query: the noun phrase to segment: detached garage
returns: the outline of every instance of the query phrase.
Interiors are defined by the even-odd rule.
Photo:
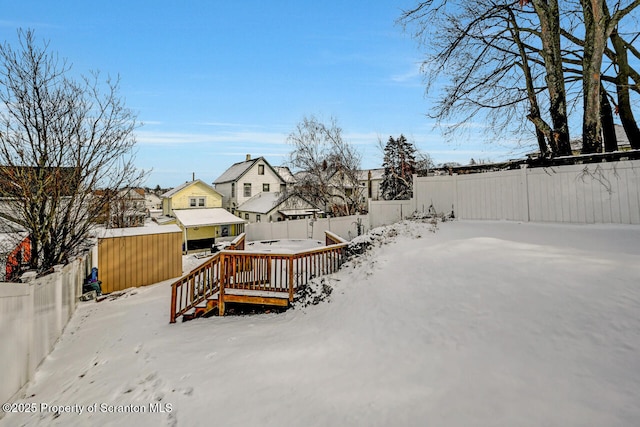
[[[182,275],[182,231],[176,224],[163,226],[110,229],[105,230],[98,239],[98,273],[103,293],[109,293],[133,287],[145,286],[173,278],[177,278]]]

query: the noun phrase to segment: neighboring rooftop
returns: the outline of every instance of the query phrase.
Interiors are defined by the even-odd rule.
[[[292,184],[296,182],[294,175],[292,173],[288,167],[284,166],[275,166],[274,169],[281,177],[287,184]]]
[[[181,232],[181,229],[175,223],[170,225],[147,225],[143,227],[116,228],[99,230],[98,234],[98,238],[108,238],[121,237],[145,235],[170,233],[175,232]]]
[[[206,208],[204,209],[178,209],[173,211],[178,221],[186,227],[203,226],[208,226],[245,223],[246,221],[234,215],[222,208]]]
[[[276,206],[278,201],[280,197],[280,193],[276,192],[261,192],[251,198],[239,206],[238,210],[245,212],[249,212],[265,214],[271,210]]]
[[[159,197],[163,198],[167,198],[171,197],[183,189],[191,185],[198,183],[202,184],[208,187],[213,191],[217,192],[212,186],[203,181],[199,179],[197,179],[193,181],[188,181],[166,192]]]
[[[261,159],[267,161],[262,157],[251,159],[251,155],[247,155],[247,159],[242,162],[238,162],[234,164],[230,167],[212,183],[219,184],[228,182],[235,181],[241,177],[251,166]]]

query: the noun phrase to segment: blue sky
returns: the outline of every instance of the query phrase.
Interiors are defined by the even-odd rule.
[[[416,43],[395,24],[401,9],[410,7],[414,0],[388,1],[255,1],[112,1],[106,2],[25,0],[4,5],[0,24],[1,40],[16,43],[16,28],[35,29],[37,39],[49,40],[51,50],[68,59],[77,74],[95,70],[121,78],[121,95],[143,124],[137,131],[137,166],[153,170],[145,185],[171,187],[195,177],[210,183],[234,162],[245,160],[245,155],[265,156],[272,165],[284,164],[291,149],[285,139],[303,117],[313,115],[326,122],[334,116],[343,130],[343,137],[361,150],[363,168],[380,167],[383,158],[376,142],[404,134],[438,163],[452,161],[466,164],[470,158],[500,160],[518,156],[527,150],[482,143],[467,136],[455,143],[446,143],[432,121],[425,116],[430,107],[419,71],[420,53]]]

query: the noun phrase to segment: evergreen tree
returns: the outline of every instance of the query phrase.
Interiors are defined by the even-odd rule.
[[[415,146],[411,143],[401,134],[399,138],[395,139],[390,137],[384,149],[384,154],[383,167],[385,169],[381,186],[382,195],[385,200],[406,200],[412,198],[412,186],[413,180],[412,176],[416,171]]]

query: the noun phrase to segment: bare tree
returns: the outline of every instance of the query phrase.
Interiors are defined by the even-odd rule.
[[[549,96],[545,115],[538,98],[541,93],[552,93],[546,89],[547,80],[556,81],[556,74],[550,77],[545,67],[545,51],[540,33],[536,28],[537,16],[531,11],[522,9],[516,1],[491,0],[482,4],[464,0],[453,3],[437,0],[419,2],[416,8],[404,12],[400,20],[402,24],[416,28],[414,35],[427,50],[427,57],[422,66],[427,73],[427,91],[434,90],[446,75],[449,83],[442,90],[432,116],[440,122],[445,122],[454,133],[479,115],[481,120],[487,123],[494,139],[510,132],[512,136],[524,135],[525,118],[534,125],[541,154],[558,155],[570,153],[566,111],[564,80],[560,79],[554,87],[553,97]],[[448,122],[459,118],[452,127]],[[562,62],[559,71],[562,76]],[[551,126],[545,116],[552,122]]]
[[[94,225],[94,221],[106,211],[118,188],[137,185],[145,174],[136,170],[133,163],[134,130],[137,126],[135,114],[125,107],[118,95],[118,80],[107,79],[103,94],[97,72],[76,82],[68,77],[70,66],[50,51],[48,43],[36,44],[33,31],[19,30],[19,49],[14,50],[7,42],[0,47],[0,127],[0,186],[3,205],[0,215],[16,223],[29,232],[32,248],[31,268],[44,272],[54,265],[66,262],[82,248]]]
[[[620,2],[614,2],[615,12],[611,14],[605,0],[579,0],[582,6],[585,30],[583,61],[583,96],[584,100],[583,137],[583,153],[593,153],[601,150],[602,144],[602,133],[601,112],[602,98],[600,92],[602,86],[601,77],[602,63],[607,41],[614,31],[621,19],[640,5],[640,0],[634,0],[625,5]]]
[[[349,215],[354,214],[361,208],[360,203],[364,189],[359,186],[359,172],[361,156],[359,152],[342,138],[342,130],[338,125],[336,120],[332,118],[328,126],[312,116],[303,118],[294,131],[288,136],[287,140],[293,147],[289,161],[291,168],[295,173],[296,183],[293,188],[288,190],[288,194],[295,193],[315,205],[321,207],[335,215]]]
[[[602,95],[602,80],[617,85],[618,101],[615,112],[619,113],[630,141],[637,140],[637,129],[628,98],[629,89],[635,90],[638,82],[627,84],[638,75],[626,59],[627,52],[635,53],[632,43],[616,38],[618,24],[640,4],[640,0],[561,2],[557,0],[491,0],[487,2],[428,0],[405,12],[400,19],[402,25],[415,27],[413,34],[427,50],[427,58],[423,64],[428,76],[427,92],[448,76],[450,84],[443,89],[433,116],[442,122],[454,116],[462,118],[452,129],[456,130],[480,113],[486,117],[495,138],[507,128],[520,132],[524,126],[523,117],[534,124],[541,155],[570,155],[568,116],[577,104],[583,106],[583,153],[598,151],[602,145],[603,126],[608,139],[607,150],[614,148],[612,115],[608,112],[615,97]],[[603,75],[603,54],[607,55],[619,73],[612,77]],[[606,39],[610,37],[614,48],[607,48]],[[612,5],[614,12],[609,14],[608,4]]]

